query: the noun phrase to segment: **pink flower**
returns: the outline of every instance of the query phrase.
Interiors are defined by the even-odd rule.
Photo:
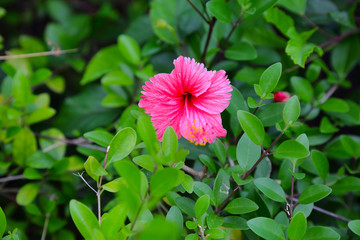
[[[161,73],[156,75],[146,82],[143,88],[141,100],[139,102],[139,107],[143,108],[150,116],[156,131],[158,139],[161,141],[165,130],[169,126],[173,127],[178,137],[183,137],[196,144],[204,145],[208,142],[213,143],[216,137],[222,137],[226,136],[226,130],[223,128],[220,113],[225,110],[228,105],[231,98],[231,87],[230,82],[227,78],[225,71],[207,71],[203,64],[198,63],[193,59],[181,56],[174,60],[175,69],[169,74]]]
[[[290,99],[291,95],[287,92],[281,91],[277,92],[275,92],[274,95],[274,101],[279,102],[286,102]]]

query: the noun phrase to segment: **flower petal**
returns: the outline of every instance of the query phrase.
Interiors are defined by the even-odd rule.
[[[197,97],[193,97],[191,100],[196,107],[210,114],[218,114],[225,110],[229,104],[231,98],[231,94],[232,88],[230,82],[227,78],[225,71],[221,70],[214,74],[211,80],[211,84],[207,91]]]
[[[186,57],[181,56],[174,60],[175,69],[171,73],[172,76],[182,83],[182,90],[186,93],[190,93],[194,96],[198,96],[205,92],[209,88],[211,84],[211,80],[214,74],[215,73],[211,71],[207,71],[203,64],[198,63],[193,59]]]

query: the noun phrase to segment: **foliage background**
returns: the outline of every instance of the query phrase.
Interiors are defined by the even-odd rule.
[[[28,1],[0,0],[0,45],[1,55],[36,53],[50,51],[49,56],[13,59],[1,58],[0,81],[1,85],[0,102],[0,205],[6,217],[6,222],[0,210],[0,235],[5,231],[4,239],[103,239],[143,238],[148,239],[176,238],[201,239],[203,229],[208,238],[259,239],[302,239],[301,232],[295,235],[285,211],[291,199],[307,191],[308,200],[296,206],[294,213],[302,212],[294,223],[295,229],[304,229],[304,239],[359,239],[359,221],[348,222],[359,218],[360,97],[359,76],[360,42],[358,33],[359,23],[359,1],[347,0],[278,0],[186,1],[182,0],[124,1]],[[231,104],[222,115],[224,127],[229,131],[227,137],[213,145],[204,147],[195,146],[181,138],[177,144],[170,129],[167,145],[156,142],[149,120],[137,106],[142,84],[157,73],[170,72],[173,68],[172,61],[180,55],[189,56],[205,63],[209,69],[225,69],[234,88]],[[243,174],[244,161],[255,163],[260,154],[260,147],[244,136],[242,129],[249,135],[249,130],[239,123],[237,110],[253,112],[261,121],[261,126],[255,124],[252,129],[266,129],[261,146],[267,150],[282,130],[284,134],[271,151],[278,151],[274,156],[266,156],[251,175],[257,180],[244,183],[235,177]],[[301,104],[300,118],[288,129],[284,130],[283,114],[289,114],[282,103],[273,104],[271,92],[284,90],[298,96]],[[113,215],[108,214],[108,226],[118,222],[118,228],[112,230],[101,228],[94,221],[97,210],[97,197],[77,174],[86,170],[84,177],[95,189],[104,175],[104,183],[114,183],[102,187],[102,212],[113,210]],[[265,69],[277,61],[282,64],[280,81],[270,77],[277,85],[265,97],[254,89]],[[104,173],[101,166],[108,144],[119,146],[119,138],[112,138],[119,130],[128,145],[115,154],[132,155],[123,159],[117,155]],[[298,140],[309,154],[306,158],[299,157],[291,144],[290,152],[279,154],[279,144],[289,139]],[[161,186],[159,194],[152,186],[160,186],[155,177],[154,163],[165,170],[160,182],[170,182],[168,187]],[[242,188],[232,196],[234,210],[220,205],[233,190]],[[77,223],[76,216],[85,216],[83,227]],[[136,177],[131,178],[121,169],[126,169]],[[94,232],[86,233],[86,229],[99,229],[100,233]],[[128,165],[131,156],[137,169]],[[144,193],[139,186],[145,187],[149,194]],[[244,152],[253,153],[244,159]],[[165,157],[166,150],[174,155]],[[263,188],[276,189],[270,193]],[[75,48],[68,53],[62,51]],[[291,188],[295,195],[291,198]]]

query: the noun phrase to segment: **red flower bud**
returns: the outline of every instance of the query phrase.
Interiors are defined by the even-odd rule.
[[[274,95],[274,101],[279,102],[286,102],[290,99],[291,95],[287,92],[281,91],[277,92],[275,92]]]

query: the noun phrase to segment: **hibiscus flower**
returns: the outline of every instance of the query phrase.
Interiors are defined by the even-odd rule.
[[[175,69],[169,74],[161,73],[156,75],[146,82],[143,88],[141,99],[139,102],[139,107],[143,108],[147,114],[149,114],[156,131],[158,139],[162,141],[163,133],[169,125],[174,129],[178,137],[183,137],[196,144],[204,145],[207,143],[213,143],[217,137],[220,138],[226,136],[226,130],[223,128],[220,113],[225,110],[229,104],[232,88],[224,70],[216,71],[208,71],[203,64],[198,63],[193,59],[181,56],[174,60]]]

